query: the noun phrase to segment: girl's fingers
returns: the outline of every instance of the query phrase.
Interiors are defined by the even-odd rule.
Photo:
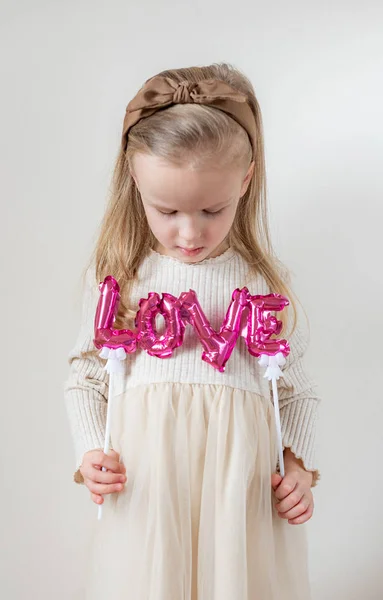
[[[86,483],[87,486],[90,491],[95,494],[102,495],[119,492],[124,488],[124,484],[120,483],[114,484],[102,484],[94,482],[90,480],[87,480]]]
[[[99,504],[97,505],[103,504],[104,500],[102,496],[97,494],[91,493],[91,498],[94,503]]]
[[[123,464],[119,462],[120,461],[115,458],[119,455],[113,451],[113,455],[107,455],[103,453],[105,452],[99,451],[94,457],[92,462],[92,466],[100,471],[103,467],[107,470],[116,473],[121,473],[125,474],[126,470]]]
[[[106,471],[106,472],[93,468],[91,473],[89,479],[96,483],[112,484],[113,483],[125,483],[127,479],[124,474],[114,473],[111,471]]]
[[[281,501],[277,502],[276,506],[278,513],[285,513],[289,511],[299,504],[302,500],[304,496],[303,492],[302,492],[297,488]]]
[[[280,517],[286,519],[294,519],[300,516],[305,513],[310,505],[310,500],[304,496],[299,503],[289,510],[285,512],[280,511],[279,507],[277,507],[278,512]]]
[[[92,451],[86,454],[84,458],[83,463],[80,470],[84,478],[94,479],[94,470],[101,471],[103,468],[105,472],[111,472],[123,475],[127,472],[124,465],[114,458],[119,456],[114,450],[112,456],[107,455],[101,450],[96,451]]]
[[[283,513],[287,512],[301,502],[304,495],[304,491],[303,493],[297,486],[288,496],[276,503],[276,507],[279,513]]]
[[[276,491],[276,490],[282,481],[282,477],[278,474],[274,473],[273,475],[272,473],[271,483],[273,490]]]
[[[288,523],[294,525],[298,525],[302,524],[306,522],[312,517],[314,509],[313,503],[312,503],[305,512],[298,517],[291,519],[288,520]]]
[[[297,482],[295,478],[286,475],[278,486],[275,491],[275,496],[278,500],[282,500],[291,494],[295,490],[297,486]],[[299,503],[299,498],[298,501]]]

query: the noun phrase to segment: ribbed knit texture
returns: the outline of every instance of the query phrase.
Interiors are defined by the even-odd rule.
[[[140,299],[148,296],[149,292],[170,293],[177,297],[184,291],[194,290],[204,312],[214,329],[219,330],[230,303],[233,290],[247,286],[251,294],[264,294],[271,293],[262,277],[248,278],[248,266],[241,256],[230,249],[218,257],[193,264],[188,264],[152,251],[144,260],[139,269],[138,280],[132,291],[132,301],[137,307]],[[269,398],[270,386],[256,358],[248,352],[244,339],[240,336],[223,374],[201,360],[202,346],[193,328],[187,325],[183,344],[173,352],[172,357],[165,359],[149,356],[143,349],[127,356],[125,376],[120,381],[118,393],[131,390],[138,385],[151,383],[168,382],[219,384],[250,391]],[[85,452],[97,448],[103,448],[107,406],[108,377],[104,369],[105,362],[97,356],[85,359],[81,354],[93,349],[93,326],[99,291],[94,276],[90,271],[84,293],[82,320],[78,339],[69,357],[70,371],[65,388],[66,405],[74,441],[76,458],[76,482],[82,480],[78,470]],[[289,339],[291,351],[284,369],[284,377],[278,381],[283,441],[285,447],[290,447],[296,456],[302,459],[305,467],[317,476],[314,454],[316,415],[318,398],[302,364],[302,360],[307,344],[307,338],[299,326]]]

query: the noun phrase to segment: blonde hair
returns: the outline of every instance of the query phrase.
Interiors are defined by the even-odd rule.
[[[115,326],[119,328],[129,326],[136,313],[137,307],[131,307],[129,300],[131,287],[135,279],[141,262],[155,244],[155,239],[149,227],[139,192],[131,173],[132,159],[137,152],[155,155],[173,164],[181,164],[186,161],[196,168],[214,160],[249,167],[252,160],[252,148],[246,131],[226,113],[211,107],[189,103],[173,105],[139,121],[129,132],[126,154],[121,148],[118,154],[112,180],[110,197],[93,257],[96,267],[96,280],[101,281],[108,275],[113,275],[120,285],[121,300]],[[236,67],[224,63],[207,66],[176,69],[165,71],[158,74],[172,79],[178,83],[182,81],[194,82],[214,78],[226,82],[239,91],[246,94],[256,123],[255,169],[247,191],[240,200],[236,214],[228,239],[230,246],[243,257],[249,266],[249,274],[263,276],[272,292],[283,294],[289,298],[292,316],[292,330],[295,326],[296,312],[294,298],[283,268],[273,252],[269,234],[266,198],[266,181],[263,130],[260,108],[251,82]],[[288,317],[282,314],[284,322]]]

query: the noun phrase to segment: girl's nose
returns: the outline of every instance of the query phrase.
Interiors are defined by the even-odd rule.
[[[194,245],[194,241],[200,239],[202,235],[201,229],[195,219],[185,219],[181,225],[179,232],[179,237],[185,242],[191,244],[189,245]]]

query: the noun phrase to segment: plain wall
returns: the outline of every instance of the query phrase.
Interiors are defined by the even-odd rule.
[[[321,397],[318,456],[323,479],[315,492],[316,512],[308,527],[314,600],[377,600],[383,597],[382,550],[383,526],[381,503],[383,492],[381,468],[382,442],[381,346],[382,332],[382,126],[382,4],[379,0],[318,2],[300,0],[268,2],[197,0],[185,4],[174,0],[131,1],[3,2],[0,6],[1,75],[0,146],[2,228],[2,325],[6,329],[2,344],[1,476],[1,597],[7,600],[80,599],[88,531],[97,511],[86,490],[72,483],[74,457],[63,397],[63,383],[68,373],[67,356],[77,334],[80,315],[81,272],[87,261],[105,205],[126,106],[144,80],[163,69],[228,61],[242,69],[252,79],[263,112],[271,219],[275,245],[281,258],[294,271],[296,290],[311,320],[311,344],[306,363],[318,381]]]

